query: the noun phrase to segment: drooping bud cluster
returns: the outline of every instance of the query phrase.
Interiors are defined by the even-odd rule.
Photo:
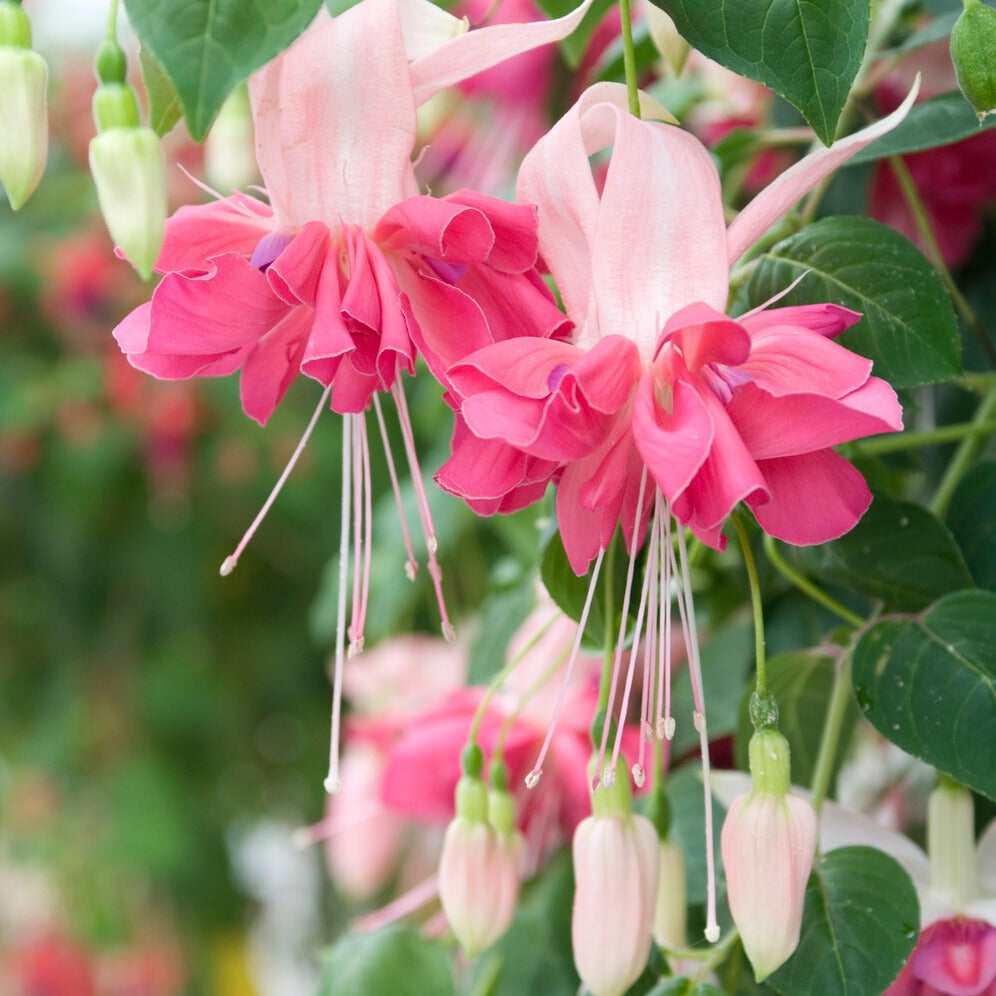
[[[12,209],[18,211],[35,189],[45,169],[48,137],[47,104],[47,66],[42,57],[31,49],[31,30],[28,18],[19,3],[12,0],[1,0],[0,5],[0,177]]]
[[[492,788],[490,793],[480,777],[483,761],[479,746],[469,744],[463,754],[464,775],[458,783],[455,794],[456,814],[446,831],[439,869],[439,891],[444,912],[453,931],[468,957],[474,957],[489,947],[505,933],[511,923],[518,901],[524,842],[515,827],[514,801],[507,789],[507,775],[502,764],[492,764]]]
[[[576,885],[572,922],[572,938],[575,967],[592,996],[620,996],[640,976],[649,956],[657,895],[659,848],[658,834],[651,820],[633,813],[628,778],[617,779],[608,784],[604,780],[592,793],[593,815],[580,822],[573,839],[573,856]]]
[[[799,941],[805,891],[816,850],[818,827],[816,815],[809,801],[789,793],[789,744],[775,728],[759,729],[751,738],[749,748],[752,790],[739,796],[731,804],[722,830],[721,843],[730,910],[759,983],[790,958]]]
[[[162,243],[167,209],[164,159],[158,137],[152,129],[140,125],[138,105],[134,91],[125,81],[127,59],[116,41],[106,40],[99,49],[95,65],[99,85],[93,97],[93,114],[98,133],[89,144],[89,162],[105,223],[112,238],[144,280],[150,277]]]

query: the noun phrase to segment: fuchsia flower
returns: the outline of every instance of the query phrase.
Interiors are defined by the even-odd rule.
[[[416,108],[434,93],[508,57],[565,36],[579,23],[587,5],[557,21],[504,25],[468,32],[465,24],[426,0],[365,0],[333,20],[323,8],[300,40],[250,78],[258,161],[269,204],[240,193],[204,206],[182,208],[170,219],[156,268],[165,275],[148,303],[135,310],[114,331],[119,344],[135,367],[166,379],[241,372],[241,397],[245,413],[264,424],[299,371],[323,383],[333,409],[344,414],[342,522],[329,792],[338,788],[338,737],[349,553],[353,552],[350,653],[362,651],[372,543],[370,465],[364,411],[372,402],[385,445],[388,437],[376,392],[391,391],[396,403],[445,636],[453,637],[442,594],[434,530],[418,467],[399,370],[412,372],[416,347],[424,352],[439,377],[458,354],[515,335],[547,335],[564,330],[564,319],[536,271],[535,212],[464,190],[441,200],[419,195],[411,158],[415,140]],[[229,574],[272,499],[273,495],[221,571]],[[405,526],[409,576],[415,576],[415,559]],[[389,469],[400,511],[397,475],[389,455]]]
[[[437,480],[481,512],[514,504],[525,487],[531,495],[542,478],[558,480],[557,519],[573,568],[582,573],[621,521],[627,541],[645,528],[658,489],[675,516],[705,542],[722,548],[721,524],[735,504],[744,499],[767,532],[791,542],[806,544],[829,540],[851,529],[871,500],[862,477],[829,447],[861,436],[902,428],[900,408],[891,387],[870,375],[871,363],[831,341],[860,317],[834,304],[758,311],[736,320],[723,315],[731,265],[784,212],[821,178],[902,119],[910,99],[894,115],[796,164],[753,200],[727,230],[715,165],[698,140],[675,127],[630,116],[621,85],[596,84],[527,156],[520,173],[518,197],[538,205],[541,250],[577,330],[569,343],[537,338],[501,342],[469,355],[448,371],[466,428],[456,434],[454,455]],[[467,473],[465,450],[482,439],[504,455],[476,475]],[[596,188],[588,157],[611,144],[613,149],[603,191]],[[645,469],[650,475],[636,527],[638,494]]]

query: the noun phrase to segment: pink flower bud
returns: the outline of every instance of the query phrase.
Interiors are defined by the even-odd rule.
[[[753,790],[737,797],[729,808],[721,836],[722,855],[725,867],[730,910],[759,983],[787,960],[798,945],[806,886],[815,854],[818,830],[815,812],[807,800],[788,794],[788,744],[776,730],[765,730],[754,735],[750,743]]]
[[[650,820],[638,815],[610,814],[587,817],[578,827],[573,838],[573,853],[576,887],[572,923],[572,938],[575,964],[580,976],[593,996],[619,996],[640,976],[649,955],[657,891],[659,842],[656,830]]]
[[[505,933],[513,918],[518,901],[523,853],[522,837],[514,830],[497,829],[487,818],[489,803],[487,790],[479,779],[465,775],[458,784],[456,793],[457,815],[447,828],[439,868],[439,888],[443,909],[450,926],[467,955],[472,958],[487,948]]]

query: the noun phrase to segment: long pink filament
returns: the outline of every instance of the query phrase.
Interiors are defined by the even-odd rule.
[[[615,648],[610,686],[597,763],[595,770],[595,786],[600,775],[605,785],[611,785],[615,775],[614,768],[604,768],[604,763],[610,725],[609,719],[612,715],[620,670],[621,660],[625,639],[635,566],[640,521],[647,475],[647,470],[645,466],[640,483],[633,534],[632,547],[629,551],[629,558],[620,625]],[[625,716],[620,716],[620,722],[624,722]]]
[[[233,553],[224,560],[220,568],[220,575],[228,576],[235,568],[241,555],[266,515],[297,463],[315,427],[331,391],[331,385],[322,394],[318,404],[296,448],[259,512],[243,536]]]
[[[349,417],[352,424],[352,489],[353,530],[352,553],[353,563],[351,620],[348,631],[349,638],[348,657],[352,658],[363,650],[363,623],[361,618],[362,560],[363,545],[362,540],[364,501],[363,503],[362,443],[360,433],[361,414]]]
[[[649,601],[647,621],[647,634],[644,647],[643,662],[643,675],[641,695],[639,749],[637,764],[638,771],[644,775],[646,770],[646,747],[653,735],[650,719],[653,708],[653,657],[658,638],[657,614],[658,610],[658,581],[659,539],[657,527],[659,500],[655,494],[654,510],[650,528],[650,540],[648,552],[647,569],[649,581]],[[637,781],[637,769],[634,769],[634,781]]]
[[[346,413],[343,417],[341,522],[340,536],[335,653],[328,774],[324,782],[325,790],[331,794],[339,789],[339,756],[341,699],[346,633],[346,604],[348,573],[351,484],[351,461],[352,415]]]
[[[398,479],[382,409],[378,395],[374,392],[372,399],[380,433],[392,488],[397,508],[407,556],[405,567],[406,576],[413,581],[417,572],[417,563],[404,511]]]
[[[537,784],[542,773],[542,766],[550,746],[576,661],[579,655],[581,643],[593,600],[599,574],[606,551],[600,549],[592,570],[592,574],[577,631],[565,672],[544,741],[534,766],[524,779],[528,788],[533,788]]]
[[[436,557],[437,541],[423,479],[415,448],[412,428],[406,400],[400,381],[396,379],[391,389],[396,403],[402,434],[426,544],[428,559],[428,570],[432,578],[441,619],[441,627],[444,638],[449,642],[455,641],[455,632],[448,618],[442,587],[442,573]]]

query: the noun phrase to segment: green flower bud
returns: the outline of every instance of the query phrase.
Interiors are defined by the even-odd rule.
[[[141,276],[146,280],[150,277],[162,243],[167,208],[164,160],[158,138],[151,129],[143,127],[112,127],[92,138],[89,149],[90,167],[97,189],[101,210],[110,235]]]
[[[752,779],[752,796],[761,793],[771,794],[781,799],[788,793],[790,785],[790,750],[788,742],[784,736],[775,729],[768,728],[754,733],[749,743],[749,760]]]
[[[133,89],[127,84],[115,82],[101,84],[94,93],[92,106],[94,120],[99,133],[116,128],[123,129],[138,128],[140,124],[138,103]]]
[[[961,90],[976,112],[980,123],[989,113],[996,113],[996,11],[977,0],[964,0],[964,10],[951,31],[950,44],[951,56]]]
[[[31,49],[31,34],[30,21],[20,4],[7,0],[0,0],[0,46],[7,46],[20,49]]]
[[[103,84],[114,83],[124,83],[127,70],[127,61],[125,53],[116,40],[112,39],[105,39],[99,47],[95,60],[95,71],[99,82]]]
[[[3,44],[0,48],[0,176],[12,208],[18,210],[37,186],[44,171],[47,155],[48,128],[47,115],[47,66],[41,56],[25,47]],[[6,24],[9,18],[5,16],[0,19],[0,26]],[[26,40],[30,43],[30,29]]]

